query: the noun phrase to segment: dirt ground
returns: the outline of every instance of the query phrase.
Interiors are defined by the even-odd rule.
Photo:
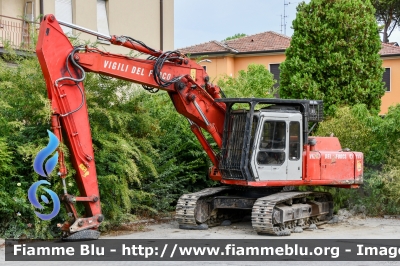
[[[250,221],[234,223],[228,226],[221,226],[209,228],[208,230],[183,230],[179,229],[177,221],[172,220],[164,223],[154,224],[143,224],[139,231],[134,232],[124,231],[118,231],[108,235],[100,236],[104,238],[131,239],[157,238],[159,239],[214,239],[233,239],[237,238],[242,239],[276,239],[276,236],[258,235],[253,229]],[[322,238],[337,239],[368,239],[372,238],[381,239],[398,239],[400,236],[400,219],[394,218],[385,219],[383,218],[364,218],[360,216],[357,216],[345,219],[340,222],[335,224],[326,224],[319,226],[317,230],[305,230],[301,233],[293,233],[285,238],[294,239],[318,239]]]

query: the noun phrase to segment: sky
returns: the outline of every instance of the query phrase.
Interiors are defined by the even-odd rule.
[[[286,35],[290,36],[294,33],[291,28],[292,22],[296,16],[296,6],[302,1],[298,0],[291,1],[289,0],[174,0],[174,43],[175,49],[181,48],[207,42],[214,40],[221,41],[226,38],[234,35],[238,33],[243,33],[250,35],[267,31],[273,31],[284,34],[284,28],[280,26],[283,24],[284,6],[286,17]],[[400,45],[400,30],[396,29],[388,40],[393,41],[397,41]],[[306,4],[311,0],[305,0]]]

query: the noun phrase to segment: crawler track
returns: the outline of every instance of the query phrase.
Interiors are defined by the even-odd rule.
[[[180,197],[177,204],[176,209],[176,218],[179,224],[180,225],[184,225],[197,226],[198,224],[196,220],[196,210],[197,204],[199,199],[215,195],[221,192],[230,190],[232,188],[225,186],[222,187],[208,188],[195,193],[185,194]]]
[[[292,191],[275,193],[258,198],[255,202],[252,209],[252,225],[256,232],[260,234],[279,235],[289,235],[297,227],[305,228],[312,224],[319,224],[325,222],[332,216],[333,210],[333,204],[331,194],[323,192],[311,192]],[[213,201],[212,197],[220,196],[221,194],[235,191],[233,187],[225,186],[224,187],[208,188],[198,192],[183,195],[179,198],[176,209],[176,218],[181,228],[186,229],[206,229],[208,225],[212,226],[217,225],[221,222],[215,208],[216,207],[209,203]],[[202,227],[198,228],[200,224],[206,224],[206,228]]]
[[[332,197],[330,193],[318,192],[298,192],[284,192],[271,195],[257,199],[252,210],[252,225],[256,232],[260,234],[279,235],[288,235],[296,227],[306,228],[311,224],[316,224],[325,222],[332,216],[333,206]],[[279,209],[287,209],[284,213],[285,217],[282,217],[282,212],[279,212]],[[310,200],[310,198],[314,198],[314,200]]]

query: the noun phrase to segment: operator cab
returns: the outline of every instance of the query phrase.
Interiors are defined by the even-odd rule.
[[[254,130],[252,133],[251,150],[250,155],[251,171],[256,181],[277,180],[297,180],[301,179],[302,168],[301,159],[302,144],[301,125],[302,117],[301,113],[293,108],[277,108],[273,105],[271,108],[263,109],[254,113],[253,120]]]
[[[226,98],[224,99],[216,99],[216,101],[225,103],[227,108],[225,120],[220,162],[218,167],[223,179],[250,181],[279,181],[302,180],[303,154],[303,147],[308,138],[308,122],[318,122],[323,120],[323,101],[270,99],[262,99],[252,98],[248,99],[236,98]],[[241,109],[232,106],[243,106],[247,104],[248,108]]]

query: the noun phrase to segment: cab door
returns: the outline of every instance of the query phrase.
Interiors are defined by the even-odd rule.
[[[253,152],[251,161],[253,172],[259,181],[276,180],[286,180],[287,160],[287,140],[286,136],[288,131],[286,119],[285,117],[269,117],[261,116],[260,123],[257,134],[256,140],[254,143]]]
[[[302,150],[302,138],[301,113],[267,113],[267,116],[260,115],[260,122],[256,133],[251,160],[251,166],[257,181],[280,180],[300,180],[302,177],[302,162],[301,158]]]
[[[303,143],[303,138],[302,122],[302,118],[300,114],[296,114],[298,115],[293,115],[289,117],[287,122],[289,130],[288,133],[288,153],[287,176],[287,180],[302,180],[302,165]]]

